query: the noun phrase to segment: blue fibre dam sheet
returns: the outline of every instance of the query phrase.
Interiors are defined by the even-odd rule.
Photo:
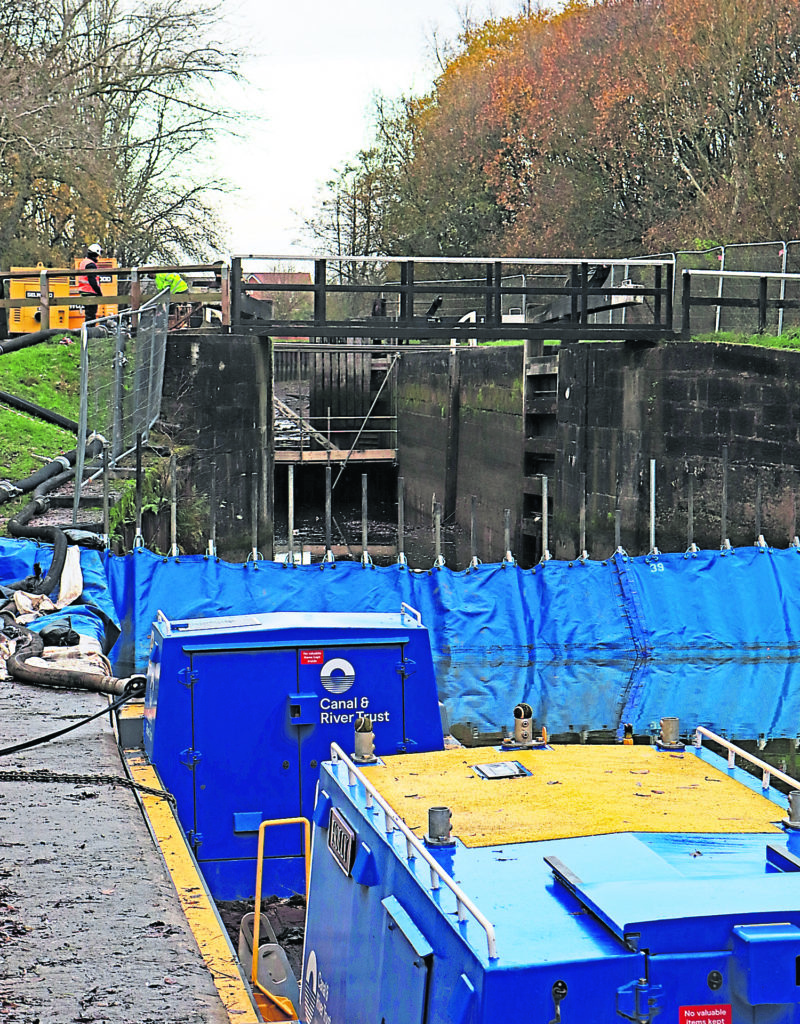
[[[121,633],[114,603],[110,593],[102,557],[99,552],[81,548],[80,555],[80,564],[83,577],[83,591],[78,601],[57,612],[41,616],[25,625],[32,631],[39,631],[55,619],[70,618],[73,629],[81,635],[91,637],[100,642],[105,653],[111,650]],[[52,561],[53,550],[51,545],[43,545],[31,540],[0,538],[0,587],[8,586],[34,574],[34,565],[38,563],[43,574],[47,573]]]
[[[629,558],[621,553],[606,561],[550,561],[526,571],[508,562],[456,572],[446,568],[418,571],[402,566],[377,567],[345,562],[295,567],[264,561],[233,564],[202,556],[162,557],[141,548],[125,556],[105,555],[107,583],[124,631],[112,654],[119,674],[145,670],[149,654],[151,625],[159,611],[171,620],[276,611],[398,611],[403,601],[419,611],[431,634],[439,693],[451,721],[484,732],[513,727],[512,709],[520,700],[532,704],[537,721],[554,734],[621,730],[627,721],[644,733],[664,715],[679,716],[687,729],[699,724],[739,738],[795,736],[800,729],[800,558],[798,550],[747,549]]]

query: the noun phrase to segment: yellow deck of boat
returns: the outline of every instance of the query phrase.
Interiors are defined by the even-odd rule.
[[[420,835],[427,831],[429,806],[451,807],[453,834],[470,847],[623,832],[756,833],[781,831],[775,823],[784,816],[776,804],[732,779],[726,771],[716,769],[689,750],[684,753],[663,752],[648,746],[586,746],[559,746],[533,751],[500,751],[496,748],[470,748],[386,757],[385,763],[362,769],[395,811]],[[483,779],[472,766],[516,760],[532,774],[517,778]]]

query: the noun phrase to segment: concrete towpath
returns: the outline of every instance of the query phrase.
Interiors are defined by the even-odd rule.
[[[0,758],[0,1017],[9,1024],[229,1024],[230,1019],[253,1019],[248,1012],[231,1018],[219,997],[133,791],[97,781],[96,776],[125,777],[110,718],[106,715],[58,739]],[[107,706],[107,698],[83,692],[44,689],[3,679],[0,683],[0,749],[54,731]],[[43,769],[55,774],[81,774],[79,783],[25,780],[24,774]],[[23,773],[21,778],[7,779],[8,773]]]

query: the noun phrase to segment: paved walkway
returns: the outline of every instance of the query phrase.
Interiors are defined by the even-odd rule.
[[[88,781],[81,784],[0,780],[0,1018],[9,1024],[229,1024],[229,1017],[218,998],[161,857],[151,837],[135,797],[130,790]],[[0,680],[0,744],[1,748],[56,730],[103,707],[107,699],[93,694],[44,689]],[[108,715],[94,722],[54,741],[0,758],[0,772],[46,770],[55,773],[124,776]]]

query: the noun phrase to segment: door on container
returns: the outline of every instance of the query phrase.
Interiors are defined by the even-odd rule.
[[[298,688],[300,694],[314,694],[318,698],[319,712],[313,724],[297,726],[300,749],[302,800],[308,816],[313,808],[315,787],[319,776],[319,762],[330,758],[330,742],[336,742],[349,755],[354,749],[355,718],[369,715],[373,722],[376,755],[393,754],[405,741],[403,677],[398,670],[403,657],[403,644],[387,640],[367,643],[333,641],[314,647],[300,648],[298,652]]]
[[[406,912],[394,897],[390,896],[381,901],[386,912],[384,922],[383,951],[379,1003],[377,1018],[378,1024],[424,1024],[426,1017],[426,1000],[429,964],[432,957],[432,948]]]
[[[194,746],[196,750],[195,793],[197,828],[202,837],[197,853],[199,861],[257,857],[257,827],[261,820],[296,816],[300,814],[300,796],[297,737],[289,725],[287,695],[296,691],[296,652],[292,649],[269,648],[249,650],[211,650],[192,656],[197,678],[193,688]],[[267,830],[265,856],[302,856],[302,832],[295,826],[278,826]]]

